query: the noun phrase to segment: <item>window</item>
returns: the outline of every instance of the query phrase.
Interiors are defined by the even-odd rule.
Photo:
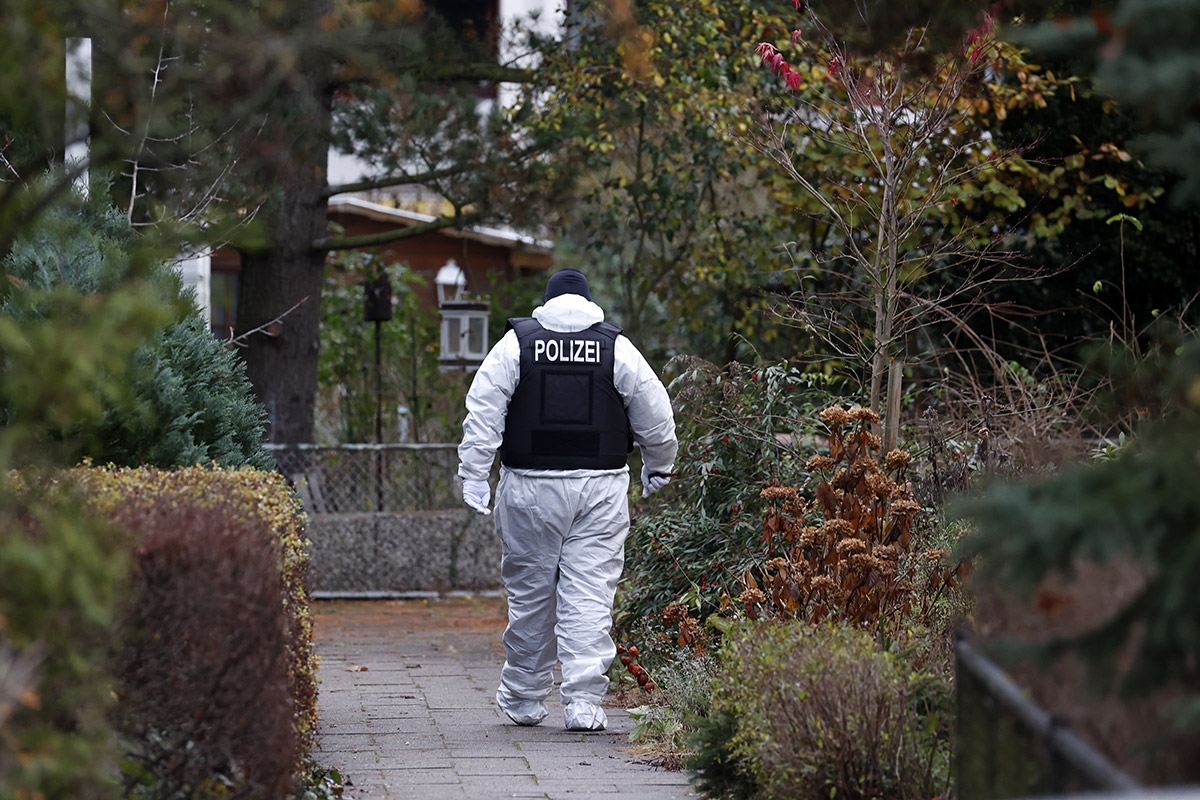
[[[488,348],[487,328],[489,313],[486,304],[461,302],[442,305],[441,339],[440,358],[444,368],[460,368],[477,367],[486,355]]]
[[[472,316],[468,321],[469,327],[467,338],[467,352],[471,354],[478,354],[486,356],[488,314]]]

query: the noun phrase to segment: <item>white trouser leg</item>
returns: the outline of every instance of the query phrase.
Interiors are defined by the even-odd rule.
[[[562,536],[538,511],[536,504],[529,504],[529,482],[512,473],[502,472],[495,503],[496,528],[502,544],[501,572],[508,599],[508,624],[503,636],[506,661],[502,669],[498,697],[516,701],[531,700],[542,701],[553,687],[553,670],[557,655],[553,632],[556,621],[556,591]]]
[[[586,477],[580,490],[581,504],[574,524],[563,544],[558,589],[558,654],[562,667],[561,695],[564,703],[580,700],[599,705],[605,696],[609,683],[607,671],[616,654],[610,632],[615,591],[624,563],[624,544],[629,528],[627,496],[629,481],[627,473]]]

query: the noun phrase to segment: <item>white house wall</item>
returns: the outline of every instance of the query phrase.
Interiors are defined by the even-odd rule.
[[[196,303],[200,310],[201,315],[206,325],[211,325],[211,252],[205,252],[200,254],[181,257],[176,263],[176,269],[180,274],[185,288],[194,290]]]

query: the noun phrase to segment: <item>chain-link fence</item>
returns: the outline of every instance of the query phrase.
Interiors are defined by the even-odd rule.
[[[461,504],[456,476],[457,454],[455,444],[371,444],[326,446],[324,445],[269,445],[279,470],[295,484],[309,513],[405,512],[458,508]]]
[[[1001,668],[960,638],[955,643],[957,712],[956,749],[956,783],[959,800],[999,800],[1003,798],[1040,797],[1101,791],[1133,792],[1139,788],[1135,781],[1086,744],[1055,717],[1032,702],[1021,689],[1006,676]]]

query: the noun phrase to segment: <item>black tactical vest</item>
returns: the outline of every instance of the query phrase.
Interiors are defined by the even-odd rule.
[[[566,333],[547,330],[532,318],[508,319],[508,326],[516,331],[520,347],[520,378],[508,408],[500,454],[502,464],[511,468],[570,469],[617,469],[625,466],[633,442],[623,401],[614,384],[615,341],[622,329],[602,321],[583,331]]]

